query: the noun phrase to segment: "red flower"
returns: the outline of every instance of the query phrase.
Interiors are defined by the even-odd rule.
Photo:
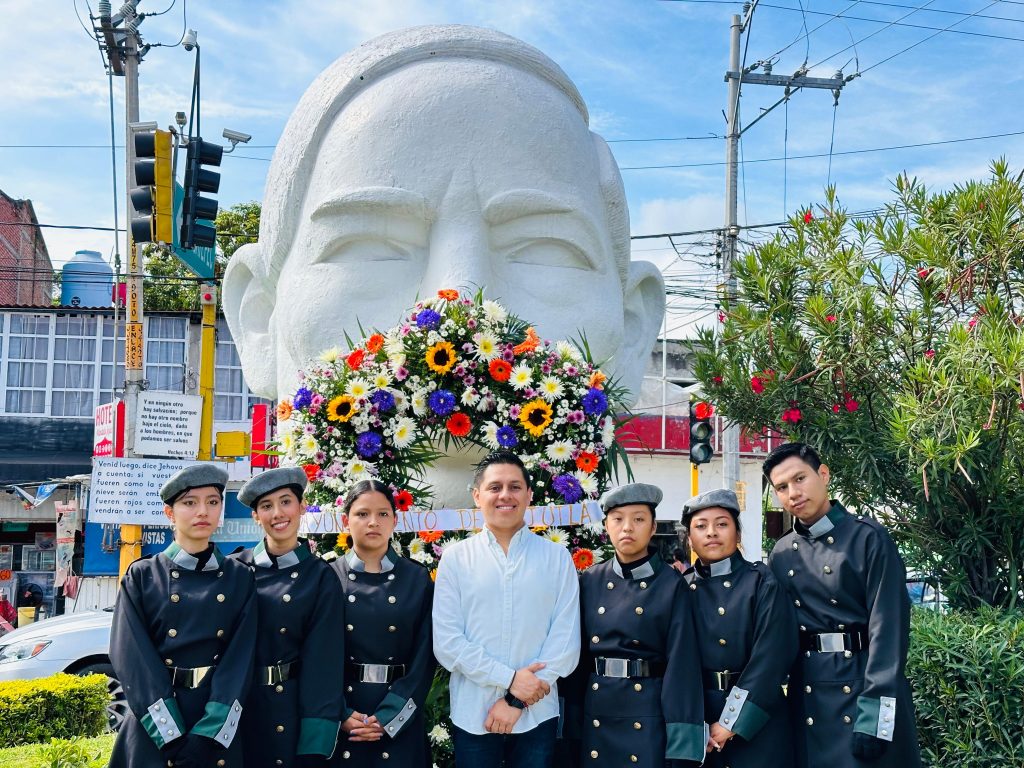
[[[971,330],[972,329],[976,326],[977,322],[977,318],[973,318],[968,321],[968,326]]]
[[[792,407],[783,412],[781,419],[785,422],[790,422],[795,425],[802,419],[802,413],[798,407]]]
[[[828,323],[835,323],[837,319],[837,316],[833,314],[826,315],[826,319]]]
[[[718,316],[718,321],[723,324],[726,320],[726,315],[723,311],[719,311]]]
[[[426,543],[431,544],[443,537],[444,533],[443,531],[431,530],[418,531],[418,537]]]
[[[1023,400],[1018,403],[1018,405],[1019,409],[1023,411],[1024,411],[1024,400]]]
[[[495,381],[502,382],[508,381],[510,377],[512,369],[511,365],[503,359],[497,358],[489,362],[488,368],[490,375]]]
[[[770,381],[775,379],[775,371],[770,369],[765,370],[760,373],[765,379]]]
[[[384,337],[378,333],[373,333],[366,342],[366,348],[371,354],[375,354],[382,348],[384,341]]]
[[[583,451],[575,460],[576,465],[579,470],[587,473],[591,473],[597,468],[598,462],[598,458],[595,453]]]
[[[401,511],[407,511],[412,507],[414,499],[411,493],[407,490],[401,489],[394,494],[394,499],[397,509]]]
[[[917,273],[919,278],[923,280],[928,278],[932,272],[934,268],[920,268]]]
[[[572,558],[575,566],[579,571],[583,571],[593,565],[594,561],[594,556],[591,550],[584,548],[580,548],[573,551]]]
[[[763,393],[765,389],[764,382],[762,378],[758,376],[753,376],[751,379],[750,384],[753,391],[757,394]]]
[[[935,355],[935,351],[933,349],[929,349],[924,352],[925,357],[929,359],[933,359]]]
[[[365,354],[364,350],[360,348],[353,351],[346,358],[346,362],[349,368],[354,371],[359,369],[364,362]]]
[[[834,413],[838,414],[841,410],[841,406],[837,403],[838,404],[834,404],[832,408]]]
[[[845,404],[845,407],[848,412],[856,412],[859,408],[859,404],[856,400],[851,397],[847,397]]]
[[[455,437],[464,437],[469,434],[472,427],[471,421],[465,413],[457,412],[448,418],[446,425],[447,430]]]
[[[315,464],[307,464],[303,465],[303,469],[309,482],[315,482],[320,469],[319,465]]]
[[[712,382],[716,385],[721,385],[723,382],[723,377],[719,376],[714,376]]]
[[[813,215],[810,209],[803,214],[803,219],[805,223],[811,223],[813,219]]]

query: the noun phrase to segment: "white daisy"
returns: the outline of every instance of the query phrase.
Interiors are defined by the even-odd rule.
[[[427,393],[423,390],[415,390],[411,396],[411,404],[414,414],[418,416],[424,415],[427,411]]]
[[[299,450],[310,457],[321,449],[317,441],[313,435],[304,435],[299,441]]]
[[[553,402],[562,396],[563,392],[563,385],[556,377],[550,376],[545,376],[540,383],[540,394],[548,403]]]
[[[392,436],[392,440],[396,448],[403,449],[411,445],[416,436],[415,422],[410,417],[401,417],[395,421],[394,431]]]
[[[396,412],[401,413],[405,411],[408,408],[409,404],[407,397],[400,389],[392,391],[395,401],[395,408]]]
[[[500,352],[498,338],[492,333],[488,331],[485,331],[474,334],[473,339],[475,343],[475,356],[479,359],[485,361],[489,361],[499,356]]]
[[[462,404],[466,406],[474,406],[481,397],[472,389],[466,389],[462,394],[460,398]]]
[[[404,345],[404,341],[398,330],[393,330],[386,335],[383,348],[389,359],[393,359],[396,355],[403,354],[405,350]]]
[[[429,731],[428,736],[431,742],[435,745],[440,745],[445,744],[449,741],[450,737],[449,733],[441,723],[436,725]]]
[[[288,431],[279,435],[278,443],[281,450],[288,456],[293,456],[296,449],[295,439],[292,432]]]
[[[554,462],[563,462],[568,460],[571,456],[574,447],[572,443],[563,440],[554,442],[548,446],[545,452],[548,458]]]
[[[564,361],[572,361],[578,363],[582,362],[582,356],[576,346],[572,343],[566,340],[559,340],[556,344],[556,350],[560,358]]]
[[[356,399],[364,398],[368,396],[370,386],[368,381],[359,377],[355,377],[349,380],[345,393]]]
[[[407,356],[404,352],[400,352],[389,355],[388,361],[392,370],[396,370],[406,364],[407,360]]]
[[[482,304],[482,308],[486,319],[492,323],[503,323],[507,318],[507,312],[503,306],[492,300],[485,300]]]
[[[542,535],[550,541],[561,545],[567,547],[569,546],[570,538],[568,534],[564,529],[558,528],[548,528]]]
[[[385,389],[391,384],[391,377],[386,368],[382,368],[374,375],[373,384],[376,389]]]
[[[328,363],[334,363],[342,351],[337,347],[333,347],[324,351],[319,355],[319,359]]]
[[[355,457],[346,464],[346,471],[351,480],[355,481],[372,478],[375,468],[374,464],[359,457]]]
[[[513,368],[509,382],[514,389],[521,390],[529,387],[532,382],[532,370],[528,363],[520,363]]]
[[[606,417],[602,429],[602,444],[606,447],[612,446],[615,436],[615,426],[614,419],[610,417]]]
[[[591,497],[597,492],[598,488],[597,481],[593,475],[580,471],[578,471],[573,473],[573,474],[579,482],[582,490],[586,496]]]
[[[500,445],[497,439],[496,434],[499,427],[495,422],[486,422],[482,427],[483,439],[486,445],[493,450],[500,448]]]

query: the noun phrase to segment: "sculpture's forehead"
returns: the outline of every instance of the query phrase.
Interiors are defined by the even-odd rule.
[[[592,139],[583,117],[562,91],[538,76],[503,63],[463,60],[443,60],[414,63],[392,73],[362,90],[336,115],[319,148],[309,192],[315,197],[327,194],[340,182],[347,186],[398,186],[413,190],[437,203],[454,177],[472,177],[483,199],[511,188],[538,188],[557,193],[572,194],[586,204],[599,205],[599,166]]]

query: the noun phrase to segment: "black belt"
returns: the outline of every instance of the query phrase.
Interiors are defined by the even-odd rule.
[[[720,671],[705,670],[702,672],[705,689],[724,691],[729,690],[738,682],[743,670],[733,671],[728,670]]]
[[[347,676],[363,683],[387,684],[398,678],[403,677],[406,673],[406,665],[368,664],[349,663],[345,666]]]
[[[595,673],[606,677],[621,678],[638,678],[663,677],[665,672],[666,664],[662,662],[656,662],[637,659],[607,658],[599,657],[595,659]]]
[[[839,652],[857,652],[865,650],[868,646],[868,635],[866,629],[854,628],[846,631],[829,633],[800,632],[800,650],[807,652],[832,653]]]
[[[173,667],[167,668],[171,675],[172,687],[193,688],[198,688],[213,670],[215,665],[192,668]]]
[[[300,666],[298,661],[290,662],[264,667],[258,667],[256,671],[256,683],[260,685],[275,685],[296,677]]]

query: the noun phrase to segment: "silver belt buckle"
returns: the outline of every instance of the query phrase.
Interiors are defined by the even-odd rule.
[[[288,671],[291,665],[290,663],[268,666],[264,668],[264,680],[262,681],[264,685],[275,685],[283,682],[288,679]]]
[[[816,640],[818,652],[825,653],[829,653],[842,652],[846,650],[845,637],[845,633],[822,633],[817,635],[817,640]]]
[[[629,660],[618,658],[605,658],[604,663],[605,667],[604,676],[619,678],[629,678]]]
[[[389,682],[388,677],[389,677],[390,665],[378,664],[363,664],[360,677],[362,683],[386,684]]]
[[[721,691],[728,690],[730,674],[728,671],[715,671],[714,675],[717,687]]]

